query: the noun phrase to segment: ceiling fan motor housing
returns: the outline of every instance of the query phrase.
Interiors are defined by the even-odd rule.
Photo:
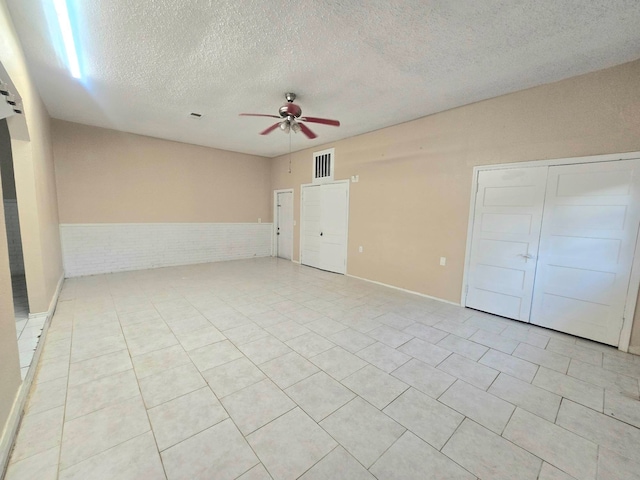
[[[301,108],[297,105],[293,103],[287,103],[280,107],[279,114],[284,118],[291,116],[298,118],[301,114]]]

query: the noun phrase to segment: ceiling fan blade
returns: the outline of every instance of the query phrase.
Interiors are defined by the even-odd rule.
[[[313,139],[317,137],[317,135],[312,131],[304,124],[302,123],[298,123],[300,126],[301,131],[310,139]]]
[[[282,117],[274,115],[266,114],[262,114],[244,113],[240,113],[239,116],[248,116],[263,117],[276,118],[278,119]]]
[[[281,122],[277,122],[266,129],[264,131],[260,132],[260,135],[266,135],[273,131],[274,130],[279,127],[280,123]]]
[[[340,122],[336,120],[322,118],[312,117],[302,117],[297,120],[299,120],[314,123],[324,124],[329,125],[336,126],[340,126]]]

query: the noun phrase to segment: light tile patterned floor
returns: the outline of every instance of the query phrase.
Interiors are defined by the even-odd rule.
[[[640,405],[639,396],[640,358],[570,336],[275,259],[260,259],[104,275],[67,280],[49,332],[6,479],[31,479],[306,479],[579,479],[640,479]]]

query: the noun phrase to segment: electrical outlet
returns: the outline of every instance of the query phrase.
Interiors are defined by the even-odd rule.
[[[261,223],[261,218],[258,218],[258,223]]]
[[[358,251],[360,252],[358,253],[363,253],[363,246],[359,246]]]
[[[351,176],[351,179],[352,183],[358,183],[359,181],[359,175],[353,175],[355,176]]]
[[[440,265],[442,266],[446,266],[446,257],[440,257]]]

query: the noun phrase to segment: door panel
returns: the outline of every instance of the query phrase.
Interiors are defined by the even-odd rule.
[[[612,345],[618,345],[631,269],[640,220],[640,160],[556,166],[549,169],[536,282],[531,317],[533,323]]]
[[[536,263],[548,167],[480,171],[478,178],[478,186],[473,226],[466,306],[515,319],[528,321],[530,312],[536,268]]]
[[[302,187],[302,214],[303,216],[301,224],[301,263],[313,267],[320,268],[320,233],[321,211],[321,192],[320,185]]]
[[[277,256],[286,259],[291,260],[292,256],[293,236],[293,192],[282,192],[277,194],[277,203],[278,207],[277,218]]]
[[[321,268],[327,270],[338,273],[346,273],[346,248],[347,232],[348,210],[348,185],[345,183],[336,183],[334,184],[325,184],[321,186],[322,208],[321,235],[320,248]]]

